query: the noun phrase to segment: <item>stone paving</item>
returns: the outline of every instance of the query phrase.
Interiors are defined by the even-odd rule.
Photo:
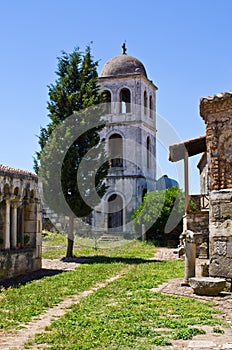
[[[224,328],[224,334],[212,333],[212,327],[206,326],[200,327],[206,331],[206,334],[202,335],[198,335],[194,337],[191,341],[186,341],[180,340],[176,341],[172,341],[173,345],[164,347],[159,347],[159,349],[168,350],[168,349],[183,350],[227,350],[232,349],[232,297],[231,293],[222,292],[219,296],[215,297],[205,296],[201,296],[194,294],[192,288],[185,286],[181,286],[182,279],[172,279],[165,283],[164,283],[157,288],[152,289],[154,292],[158,292],[190,298],[195,298],[203,302],[208,301],[213,301],[218,309],[222,312],[222,315],[226,320],[229,326],[228,328]],[[174,249],[162,248],[156,253],[155,258],[161,260],[177,259],[177,255],[174,254]]]

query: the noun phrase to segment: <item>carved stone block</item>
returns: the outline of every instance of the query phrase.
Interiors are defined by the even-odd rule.
[[[225,241],[221,241],[217,240],[219,241],[214,241],[214,253],[215,255],[226,256],[227,250],[227,246]]]

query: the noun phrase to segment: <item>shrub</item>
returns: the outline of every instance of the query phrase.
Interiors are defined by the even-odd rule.
[[[184,212],[184,193],[180,189],[176,187],[172,187],[167,189],[153,192],[148,192],[145,196],[143,201],[141,204],[133,214],[132,217],[134,228],[136,232],[141,233],[142,231],[142,224],[144,224],[146,232],[146,236],[148,240],[158,241],[165,244],[166,239],[164,233],[168,233],[168,225],[172,232],[182,219]],[[172,218],[172,224],[171,226],[169,218],[173,217]]]

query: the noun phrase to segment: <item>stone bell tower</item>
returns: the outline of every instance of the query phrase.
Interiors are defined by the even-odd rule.
[[[122,54],[113,58],[106,62],[102,70],[99,78],[99,82],[107,104],[107,113],[105,117],[106,125],[100,136],[106,140],[106,150],[111,160],[111,166],[106,181],[108,188],[107,192],[104,196],[101,203],[95,210],[93,214],[93,227],[97,230],[102,230],[106,232],[121,233],[127,233],[131,232],[131,215],[140,204],[147,190],[154,190],[156,177],[156,94],[157,88],[152,81],[148,79],[144,65],[136,58],[126,54],[126,48],[124,43]]]

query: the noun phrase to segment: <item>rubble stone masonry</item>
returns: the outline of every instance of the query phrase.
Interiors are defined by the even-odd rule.
[[[232,92],[228,92],[201,99],[200,106],[200,113],[206,124],[206,140],[209,165],[209,190],[217,190],[229,188],[232,188]]]
[[[209,200],[209,205],[210,209],[209,216],[209,223],[210,261],[209,272],[210,276],[223,277],[232,280],[232,91],[200,99],[200,113],[206,124],[206,140],[208,157],[209,175],[209,189],[210,193]]]

